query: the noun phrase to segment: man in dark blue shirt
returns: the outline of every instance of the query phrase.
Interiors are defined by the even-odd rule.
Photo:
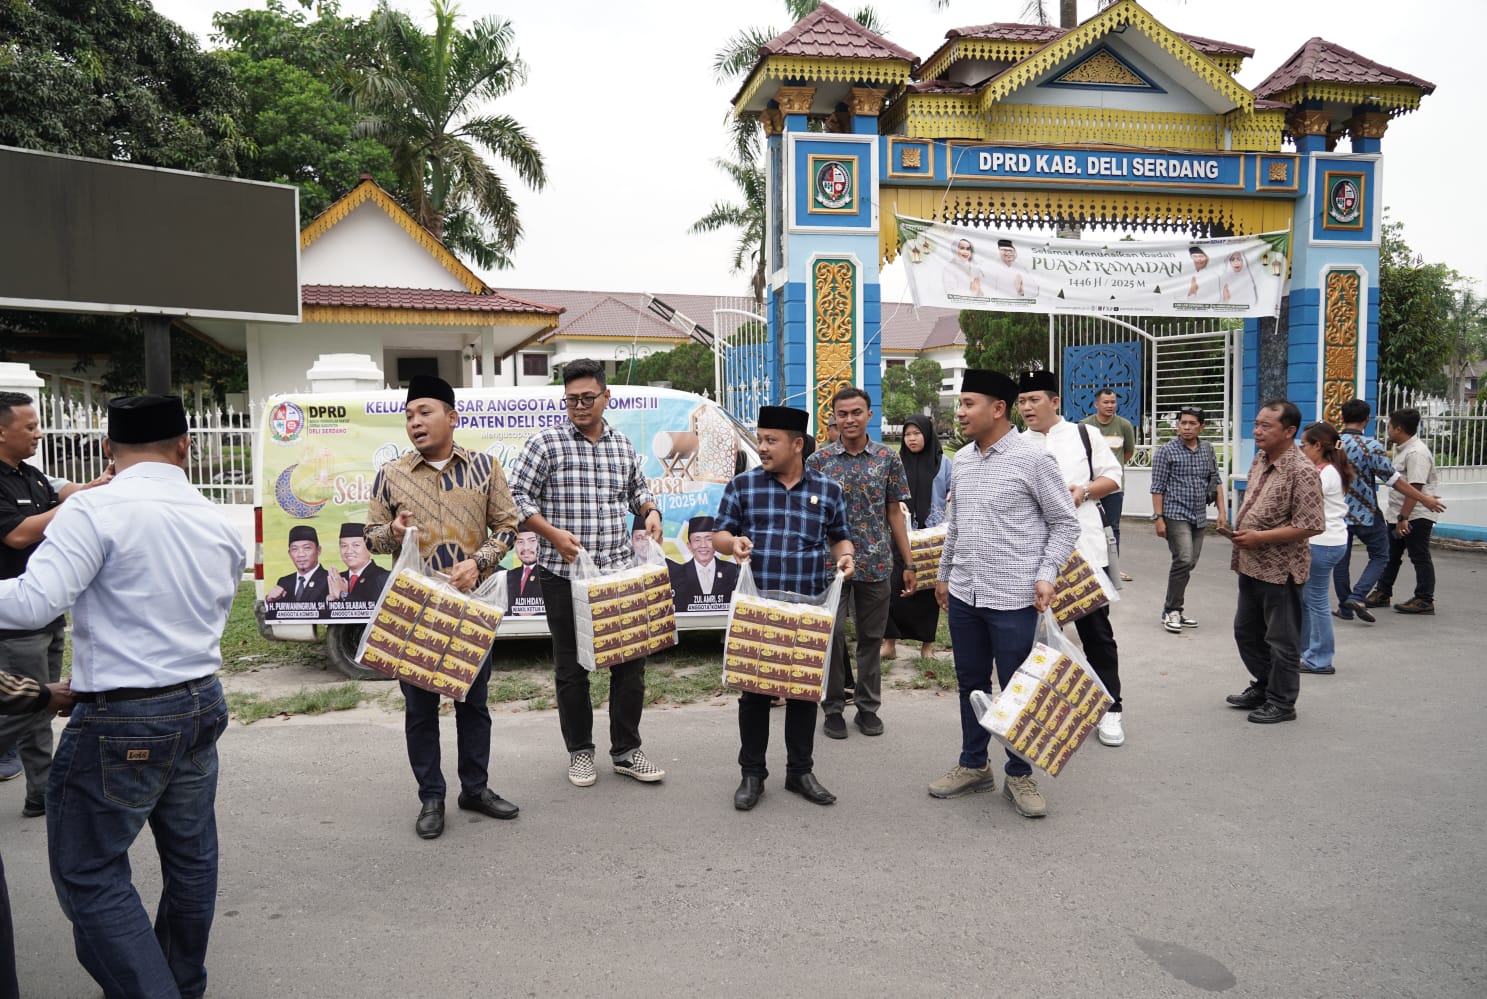
[[[853,551],[841,487],[822,473],[804,468],[803,457],[809,415],[800,409],[761,406],[757,434],[761,466],[738,475],[726,485],[715,521],[713,544],[718,553],[748,560],[759,590],[782,590],[819,598],[830,586],[833,568],[850,578],[853,568]],[[765,762],[769,734],[770,696],[744,691],[739,695],[740,763],[743,778],[733,798],[736,809],[749,810],[758,803],[768,773]],[[814,701],[790,699],[786,707],[785,737],[787,752],[786,789],[826,806],[836,800],[813,775],[813,742],[817,706]],[[839,620],[832,642],[841,641]]]

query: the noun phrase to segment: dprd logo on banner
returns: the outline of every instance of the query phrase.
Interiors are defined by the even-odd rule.
[[[1340,229],[1362,229],[1364,225],[1364,176],[1359,173],[1343,173],[1327,172],[1323,187],[1326,200],[1323,228]]]
[[[817,213],[852,214],[857,213],[857,157],[833,157],[811,156],[809,164],[812,178],[812,195],[809,211]]]
[[[277,405],[271,413],[269,421],[269,434],[275,442],[285,444],[292,443],[300,437],[305,427],[305,416],[303,410],[294,403],[285,401]]]

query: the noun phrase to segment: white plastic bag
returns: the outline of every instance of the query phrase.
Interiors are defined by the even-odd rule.
[[[844,576],[838,571],[824,593],[816,598],[786,591],[758,591],[748,559],[740,561],[740,574],[730,600],[728,630],[726,634],[722,683],[728,689],[816,702],[823,701],[829,677],[833,636]]]
[[[607,573],[601,572],[585,549],[580,549],[570,579],[573,604],[578,663],[588,670],[610,668],[674,646],[677,641],[674,595],[663,549],[651,539],[647,539],[647,554],[638,566]]]
[[[447,575],[427,573],[418,549],[416,528],[410,528],[359,644],[355,658],[358,663],[382,674],[462,702],[492,647],[505,607],[505,573],[499,571],[469,595],[461,592],[447,582]]]
[[[1057,776],[1113,703],[1105,687],[1089,666],[1080,649],[1066,639],[1050,609],[1042,614],[1034,647],[1004,687],[993,697],[974,690],[969,698],[979,723],[998,741],[1051,776]]]

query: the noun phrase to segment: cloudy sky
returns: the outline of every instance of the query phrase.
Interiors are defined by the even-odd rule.
[[[780,0],[734,0],[728,3],[677,4],[643,0],[553,0],[539,3],[461,0],[466,17],[499,16],[509,19],[530,71],[528,85],[500,104],[535,136],[546,159],[550,184],[542,193],[517,189],[526,238],[516,251],[513,269],[485,275],[495,287],[566,288],[718,294],[745,294],[746,280],[729,272],[734,239],[726,235],[692,236],[686,230],[716,199],[733,197],[730,183],[712,162],[728,150],[725,118],[736,83],[718,84],[710,68],[715,52],[739,26],[789,27]],[[1407,239],[1427,260],[1446,262],[1487,288],[1487,242],[1477,230],[1487,219],[1475,174],[1487,145],[1480,126],[1479,45],[1487,25],[1487,4],[1479,0],[1437,0],[1417,6],[1377,0],[1236,0],[1224,3],[1145,0],[1144,7],[1170,28],[1255,48],[1238,81],[1254,87],[1313,35],[1437,84],[1419,111],[1393,121],[1383,142],[1385,200],[1392,217],[1405,222]],[[891,39],[924,59],[938,47],[949,27],[1019,19],[1023,0],[954,0],[941,12],[931,0],[876,0]],[[263,5],[235,0],[154,0],[154,6],[211,45],[212,12]],[[883,275],[884,300],[907,298],[901,275],[892,267]],[[342,0],[343,13],[365,15],[374,0]],[[425,20],[427,0],[394,0],[403,9]],[[1081,0],[1081,18],[1094,13],[1093,0]]]

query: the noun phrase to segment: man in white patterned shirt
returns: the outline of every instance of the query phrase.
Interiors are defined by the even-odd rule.
[[[1011,427],[1007,413],[1018,397],[1018,384],[1000,372],[971,369],[965,373],[956,419],[969,442],[953,458],[946,539],[936,585],[937,601],[947,610],[959,686],[962,748],[958,764],[929,786],[929,794],[942,799],[995,789],[994,775],[988,760],[990,734],[978,723],[969,699],[973,690],[990,693],[992,665],[1004,685],[1033,648],[1039,614],[1051,605],[1056,577],[1074,550],[1081,531],[1072,498],[1053,455]],[[1047,807],[1025,759],[1007,752],[1004,793],[1019,813],[1029,818],[1046,815]]]
[[[610,396],[602,364],[582,358],[566,364],[563,374],[567,420],[529,438],[512,466],[510,482],[523,529],[539,535],[539,578],[554,650],[556,696],[562,733],[570,756],[569,781],[583,788],[596,783],[595,750],[588,674],[578,661],[570,575],[581,548],[601,571],[620,570],[636,564],[630,530],[631,514],[642,518],[652,539],[662,541],[662,516],[649,491],[640,458],[629,440],[602,418]],[[644,671],[646,660],[643,656],[610,669],[610,753],[613,771],[647,783],[660,781],[665,775],[642,751],[639,728],[644,702]]]

